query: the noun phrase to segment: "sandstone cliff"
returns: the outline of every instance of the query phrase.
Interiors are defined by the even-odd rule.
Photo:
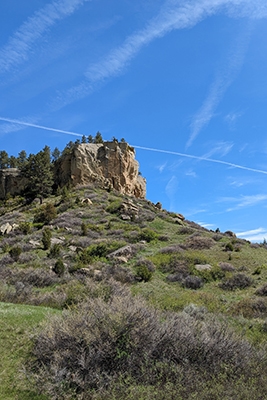
[[[61,186],[70,183],[75,186],[79,184],[84,185],[91,182],[95,182],[106,188],[113,188],[123,194],[132,195],[139,198],[144,198],[146,194],[146,180],[139,175],[139,164],[135,159],[135,153],[134,149],[124,142],[105,142],[102,144],[81,144],[74,147],[69,154],[63,155],[57,162],[55,166],[55,171],[56,183]]]

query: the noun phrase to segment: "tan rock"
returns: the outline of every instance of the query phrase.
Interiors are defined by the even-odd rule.
[[[75,147],[72,152],[61,158],[57,164],[55,173],[58,180],[58,184],[62,186],[70,182],[75,185],[84,185],[92,182],[96,182],[107,188],[113,188],[121,193],[141,198],[144,198],[146,194],[146,180],[139,175],[139,164],[135,159],[135,150],[126,143],[108,142],[102,144],[80,144]]]

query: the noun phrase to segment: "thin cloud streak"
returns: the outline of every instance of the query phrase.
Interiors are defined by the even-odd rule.
[[[187,158],[216,163],[229,166],[235,168],[237,168],[253,172],[265,174],[267,175],[267,171],[252,168],[224,161],[198,156],[177,152],[159,149],[145,147],[136,145],[131,145],[135,148],[142,150],[157,152],[168,154],[176,155]],[[68,131],[62,130],[41,125],[34,124],[14,119],[4,118],[6,117],[0,117],[0,121],[9,122],[13,124],[17,124],[23,126],[31,127],[55,132],[71,135],[82,137],[84,135],[79,133]]]
[[[52,105],[53,109],[58,109],[72,103],[85,97],[94,91],[99,85],[104,83],[108,79],[121,74],[135,56],[140,52],[142,48],[150,43],[154,40],[164,36],[174,30],[178,30],[193,27],[202,20],[226,8],[226,10],[230,16],[240,17],[240,7],[245,17],[264,18],[267,14],[267,7],[262,0],[255,1],[251,7],[250,0],[215,0],[189,1],[181,6],[181,1],[176,0],[167,1],[157,16],[150,21],[145,28],[127,37],[123,44],[113,50],[105,57],[100,61],[90,66],[85,73],[86,79],[79,84],[66,91],[59,94],[56,100]],[[218,90],[215,86],[213,97],[215,98]],[[221,82],[218,87],[222,90]]]
[[[82,137],[83,135],[78,133],[52,128],[40,125],[29,123],[17,120],[0,117],[0,121],[2,121],[9,122],[13,124],[17,124],[23,126],[36,128],[44,130],[56,132],[65,134],[77,136]]]
[[[8,42],[0,51],[0,73],[4,73],[8,71],[13,67],[20,64],[28,59],[28,55],[36,41],[50,28],[57,22],[70,15],[80,6],[89,0],[55,0],[34,13],[33,16],[28,18],[13,35],[8,41]]]
[[[244,62],[245,56],[250,39],[251,29],[250,27],[244,35],[244,33],[237,39],[229,56],[227,65],[219,73],[212,84],[208,95],[201,107],[194,117],[190,126],[191,128],[191,133],[186,145],[186,149],[188,149],[199,134],[209,123],[212,118],[214,117],[215,111],[227,90],[229,88],[241,69]]]
[[[137,146],[138,145],[134,145],[132,146],[138,149],[151,151],[163,153],[168,154],[178,155],[179,156],[198,160],[210,162],[225,165],[231,167],[249,171],[253,172],[260,173],[267,175],[267,171],[257,169],[244,166],[220,160],[213,159],[199,156],[192,155],[184,153],[170,151],[152,148]]]

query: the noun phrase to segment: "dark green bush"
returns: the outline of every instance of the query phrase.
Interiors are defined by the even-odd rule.
[[[51,245],[52,233],[50,229],[49,228],[45,228],[42,233],[42,241],[44,249],[44,250],[48,250],[49,249]]]
[[[17,246],[12,247],[9,251],[9,253],[11,257],[14,261],[18,261],[20,256],[22,252],[22,251],[21,247]]]
[[[31,233],[32,229],[32,226],[30,222],[21,222],[19,225],[19,230],[26,235]]]
[[[52,220],[56,218],[57,212],[55,206],[51,203],[47,203],[39,208],[34,218],[34,222],[38,223],[49,224]]]
[[[88,228],[86,223],[84,222],[82,222],[81,227],[81,234],[82,236],[86,236],[88,233]]]
[[[230,242],[229,242],[225,244],[225,250],[228,251],[233,251],[234,249],[234,247],[232,243]]]
[[[51,246],[49,254],[49,257],[54,258],[58,257],[60,254],[61,249],[61,245],[57,243],[56,243],[52,246]]]
[[[59,276],[62,276],[64,274],[65,268],[64,263],[62,259],[58,259],[55,264],[52,270]]]
[[[122,200],[120,199],[118,199],[113,201],[106,207],[106,211],[112,214],[118,214],[122,204]]]
[[[153,230],[148,228],[143,228],[145,229],[142,229],[137,238],[138,238],[139,241],[143,240],[147,242],[150,242],[157,239],[158,238],[158,234],[154,231]]]
[[[150,281],[152,277],[152,273],[148,268],[146,265],[138,265],[136,269],[136,276],[139,281],[143,281],[146,282]]]

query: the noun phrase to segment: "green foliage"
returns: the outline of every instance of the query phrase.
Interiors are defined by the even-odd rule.
[[[64,263],[62,259],[58,259],[55,264],[53,268],[53,271],[59,276],[63,276],[65,269]]]
[[[48,195],[52,193],[53,178],[53,174],[51,166],[50,157],[50,148],[46,145],[43,150],[36,154],[37,155],[32,154],[28,157],[27,161],[22,163],[21,170],[21,175],[27,179],[28,183],[25,189],[25,195],[31,198],[40,197],[40,201],[42,202],[43,197],[47,197]]]
[[[234,251],[234,247],[232,243],[230,242],[229,242],[225,244],[225,250],[228,251]]]
[[[58,243],[56,243],[52,246],[51,246],[49,254],[49,257],[54,258],[58,257],[60,254],[61,249],[61,245]]]
[[[9,164],[9,160],[8,153],[6,151],[2,150],[1,152],[0,150],[0,169],[3,169],[8,168]]]
[[[9,253],[11,257],[14,261],[18,261],[20,256],[22,252],[22,251],[21,247],[17,246],[12,247],[9,251]]]
[[[93,142],[97,144],[101,144],[104,143],[102,136],[102,134],[98,131],[96,134]]]
[[[139,265],[136,269],[136,276],[139,281],[142,281],[147,282],[151,280],[152,276],[152,272],[150,271],[146,265]]]
[[[30,234],[32,230],[32,224],[30,222],[26,222],[27,221],[23,222],[20,222],[19,225],[19,230],[26,235]]]
[[[52,234],[51,230],[49,228],[45,228],[42,233],[42,242],[44,250],[48,250],[51,246],[51,242]]]
[[[108,212],[112,214],[118,214],[118,213],[120,209],[122,204],[122,200],[121,199],[117,199],[113,201],[106,207],[106,212]]]
[[[48,203],[42,206],[38,209],[34,218],[34,222],[38,223],[49,224],[55,217],[56,219],[57,212],[55,207],[53,203]]]
[[[105,259],[106,256],[119,248],[124,246],[125,242],[112,241],[110,242],[105,242],[91,245],[82,251],[78,256],[78,260],[84,264],[88,264],[96,260],[101,259]]]
[[[88,227],[86,223],[84,222],[82,222],[81,227],[81,234],[82,236],[86,236],[88,233]]]
[[[148,228],[143,228],[138,236],[138,239],[139,241],[144,240],[149,243],[150,242],[154,240],[158,239],[158,234],[153,230]]]

